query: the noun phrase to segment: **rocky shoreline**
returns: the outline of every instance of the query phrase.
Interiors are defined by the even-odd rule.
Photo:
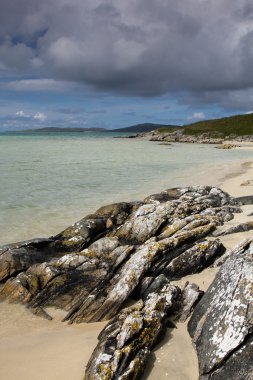
[[[138,133],[134,135],[126,136],[122,137],[122,135],[116,138],[132,138],[130,139],[138,138],[142,138],[151,141],[165,143],[172,143],[176,142],[183,143],[213,144],[219,145],[223,144],[228,147],[223,149],[230,149],[239,146],[240,142],[247,143],[253,143],[253,135],[242,135],[244,136],[231,135],[224,137],[217,133],[216,134],[207,132],[205,133],[193,135],[188,135],[184,134],[183,129],[182,130],[178,130],[171,132],[164,132],[157,130],[145,133]],[[231,145],[230,141],[234,141]]]
[[[189,323],[189,330],[198,353],[201,379],[222,379],[226,378],[247,379],[252,375],[252,327],[253,236],[232,252],[228,251],[217,236],[253,229],[253,223],[241,224],[232,230],[221,226],[240,212],[240,202],[250,204],[252,197],[236,200],[218,188],[209,186],[196,186],[166,190],[159,194],[155,194],[139,202],[124,202],[103,207],[50,239],[37,239],[2,247],[0,253],[1,299],[24,304],[35,314],[51,319],[47,308],[53,306],[67,311],[64,319],[70,323],[92,322],[110,320],[99,336],[99,341],[88,363],[85,379],[138,379],[142,374],[151,351],[163,334],[168,324],[183,322],[194,311]],[[205,294],[194,284],[186,284],[181,288],[170,283],[211,266],[222,266],[214,282]]]

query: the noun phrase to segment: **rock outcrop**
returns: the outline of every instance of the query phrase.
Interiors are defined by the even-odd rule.
[[[157,129],[150,132],[142,133],[137,134],[133,136],[127,136],[124,138],[143,138],[150,141],[166,143],[176,142],[187,143],[210,144],[219,144],[218,147],[220,149],[229,149],[239,147],[238,143],[243,142],[253,142],[253,135],[244,135],[240,136],[236,134],[224,135],[223,133],[216,131],[209,131],[197,133],[195,131],[192,133],[185,133],[184,128],[179,128],[173,131]]]
[[[219,149],[229,150],[231,149],[240,147],[240,145],[229,143],[224,143],[222,144],[217,146],[216,148]]]
[[[44,309],[47,305],[67,310],[66,320],[70,322],[97,321],[110,319],[116,314],[126,300],[134,293],[145,277],[149,277],[150,284],[158,275],[163,274],[170,280],[200,271],[211,264],[225,252],[220,240],[208,241],[204,239],[220,225],[233,218],[233,213],[241,211],[234,200],[220,189],[208,186],[194,186],[192,187],[170,189],[146,198],[143,202],[119,203],[103,207],[93,214],[89,215],[57,235],[48,239],[40,239],[3,247],[0,253],[0,269],[1,279],[4,284],[0,292],[0,298],[23,303],[30,307],[32,311],[49,318]]]
[[[140,379],[150,352],[166,327],[168,320],[175,322],[186,321],[197,303],[189,328],[190,332],[196,345],[200,362],[200,371],[202,378],[212,379],[231,378],[226,375],[232,373],[239,362],[244,364],[235,380],[246,379],[253,370],[247,355],[252,358],[252,248],[249,240],[232,252],[225,253],[225,248],[217,237],[216,228],[233,219],[233,214],[241,211],[238,202],[220,189],[209,186],[194,186],[182,188],[173,188],[150,196],[139,202],[124,202],[105,206],[69,227],[59,234],[48,239],[38,239],[7,245],[0,249],[0,299],[24,304],[35,314],[51,319],[46,308],[52,306],[65,310],[66,314],[64,320],[70,323],[92,322],[111,320],[99,336],[99,342],[87,366],[85,379]],[[200,302],[203,294],[196,285],[186,283],[182,290],[169,282],[199,272],[211,265],[222,265],[220,272],[212,286]],[[136,304],[122,310],[127,301]],[[236,228],[245,231],[245,225]]]
[[[189,283],[182,292],[177,286],[170,285],[168,280],[155,287],[150,286],[141,300],[133,306],[122,310],[119,314],[112,319],[100,334],[98,338],[99,342],[92,355],[86,368],[85,380],[89,380],[93,379],[100,380],[120,379],[128,380],[139,379],[144,370],[145,366],[150,354],[150,350],[155,346],[165,329],[169,318],[182,318],[182,321],[187,316],[196,300],[202,295],[197,287]]]
[[[237,197],[236,200],[239,204],[245,205],[249,205],[253,204],[253,196],[251,195],[252,196],[247,196]]]
[[[215,236],[215,237],[227,235],[237,233],[249,231],[253,229],[253,221],[247,221],[249,222],[242,223],[235,226],[222,228],[218,230],[213,232],[213,236]]]
[[[245,243],[243,249],[241,247],[230,255],[222,266],[214,281],[196,307],[188,325],[189,331],[197,350],[199,361],[200,379],[205,379],[220,380],[224,379],[243,380],[248,380],[253,378],[253,294],[253,245],[252,240]]]

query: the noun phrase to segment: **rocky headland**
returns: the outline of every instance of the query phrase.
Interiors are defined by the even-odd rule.
[[[157,125],[152,131],[146,131],[146,133],[138,133],[129,137],[134,138],[134,137],[143,138],[152,141],[157,141],[165,143],[177,142],[186,143],[217,144],[223,144],[224,142],[225,149],[230,149],[237,146],[239,142],[248,143],[253,142],[253,115],[251,112],[250,114],[238,115],[216,119],[204,120],[180,126],[161,126]],[[144,132],[141,130],[135,130],[135,132]]]
[[[231,134],[226,136],[218,133],[214,134],[215,133],[206,132],[198,134],[188,135],[184,133],[183,127],[171,132],[161,131],[158,129],[150,132],[144,133],[138,133],[134,135],[119,137],[120,138],[140,138],[155,142],[166,143],[185,143],[208,144],[216,144],[221,149],[229,149],[239,147],[241,143],[253,143],[253,135],[245,135],[239,136],[235,134]]]
[[[230,223],[241,211],[241,205],[251,205],[253,196],[234,198],[217,187],[207,186],[195,186],[169,189],[136,202],[124,202],[105,206],[85,217],[57,235],[46,239],[38,239],[7,245],[0,249],[0,300],[25,305],[33,314],[50,320],[53,316],[50,312],[52,307],[64,310],[63,322],[73,323],[109,321],[98,336],[98,343],[89,360],[84,376],[86,380],[97,379],[140,379],[147,365],[152,350],[163,338],[168,327],[172,328],[189,319],[188,330],[198,354],[200,379],[251,379],[253,374],[252,334],[253,330],[253,292],[253,222],[250,218],[231,227]],[[185,277],[211,267],[216,267],[218,272],[213,282],[205,293],[197,284],[187,282]],[[249,236],[233,249],[228,249],[222,238],[249,230]]]

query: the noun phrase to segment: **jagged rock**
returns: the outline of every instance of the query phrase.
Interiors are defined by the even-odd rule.
[[[72,309],[66,318],[72,322],[93,321],[105,320],[111,318],[118,310],[123,303],[133,291],[152,263],[153,258],[164,248],[155,241],[151,240],[138,248],[130,257],[109,282],[100,289],[97,289],[84,300],[82,305],[79,307],[78,311],[73,313]],[[92,303],[90,303],[90,299],[92,299]]]
[[[189,331],[197,350],[199,362],[200,375],[200,379],[224,379],[243,380],[252,378],[253,370],[252,342],[253,320],[253,295],[252,291],[253,285],[253,245],[252,240],[242,250],[238,250],[229,256],[221,268],[214,281],[196,307],[188,325]]]
[[[185,322],[192,312],[194,307],[200,299],[203,296],[204,292],[200,290],[198,286],[196,284],[192,284],[188,282],[187,281],[180,295],[177,300],[177,305],[178,305],[175,312],[173,313],[175,314],[173,318],[174,320],[178,320],[180,322]]]
[[[194,305],[203,294],[196,285],[187,283],[182,291],[177,287],[169,283],[165,276],[161,275],[153,283],[143,295],[143,299],[134,305],[121,311],[118,315],[113,318],[99,335],[98,339],[99,341],[86,367],[85,380],[98,379],[123,379],[127,380],[140,379],[149,356],[150,352],[163,334],[169,324],[169,319],[184,321],[191,312]]]
[[[201,270],[220,255],[220,245],[216,243],[208,243],[199,241],[210,234],[218,225],[222,225],[224,221],[233,217],[233,213],[240,211],[235,201],[226,193],[217,188],[209,186],[193,186],[189,187],[168,189],[159,195],[150,196],[143,202],[118,203],[102,207],[93,214],[89,215],[50,239],[30,241],[5,247],[0,252],[0,273],[5,283],[0,291],[0,298],[26,304],[35,313],[47,316],[44,307],[53,306],[69,311],[66,318],[70,322],[95,321],[111,318],[138,287],[145,277],[152,278],[143,291],[150,286],[156,276],[162,273],[171,278],[178,278],[186,274]]]
[[[141,205],[137,202],[128,203],[123,202],[121,203],[117,203],[102,207],[93,214],[87,216],[66,229],[62,232],[54,237],[53,247],[55,250],[72,251],[79,251],[84,248],[103,235],[109,229],[115,226],[121,225],[135,207]]]
[[[166,285],[167,285],[169,281],[165,275],[162,274],[156,277],[152,277],[151,276],[152,280],[147,288],[143,291],[142,291],[140,295],[144,298],[146,298],[147,297],[149,293],[157,292]],[[148,278],[150,277],[145,277]]]
[[[243,197],[238,197],[234,199],[240,204],[245,205],[249,205],[253,204],[253,196],[241,196]]]
[[[223,228],[213,232],[213,236],[218,237],[218,236],[222,236],[230,234],[243,232],[252,230],[253,228],[253,221],[249,221],[249,222],[242,223],[236,226],[234,226],[227,228]]]
[[[55,237],[55,241],[52,247],[56,250],[61,250],[65,252],[68,251],[79,251],[92,242],[95,238],[101,234],[106,231],[106,226],[107,218],[103,218],[97,217],[98,218],[87,219],[85,218],[77,222],[72,225]]]
[[[165,202],[177,199],[182,195],[181,190],[182,189],[176,188],[171,188],[160,193],[151,195],[145,198],[144,201],[146,203],[150,203],[155,202],[157,201],[162,203]]]
[[[147,204],[142,206],[132,215],[130,219],[125,222],[116,232],[115,234],[120,240],[132,243],[143,243],[151,237],[155,235],[159,228],[168,218],[172,214],[172,209],[171,204],[169,202],[162,204]]]
[[[0,250],[0,281],[5,280],[14,275],[16,275],[20,272],[27,269],[30,266],[36,263],[41,263],[46,259],[50,259],[51,255],[50,251],[49,246],[52,241],[51,239],[35,239],[17,243],[3,246]]]
[[[227,150],[235,148],[240,147],[240,145],[230,143],[224,144],[224,143],[216,147],[218,149],[222,149]]]
[[[92,355],[86,368],[85,380],[89,380],[93,379],[100,380],[109,380],[115,378],[125,380],[139,379],[144,370],[145,364],[149,356],[150,351],[157,341],[161,332],[165,329],[166,321],[169,311],[173,310],[176,298],[180,291],[177,287],[168,284],[160,288],[158,292],[152,292],[148,294],[144,301],[138,303],[136,306],[125,309],[113,319],[109,323],[104,329],[98,337],[99,342]]]
[[[227,250],[224,255],[217,259],[213,265],[213,267],[218,267],[222,265],[227,259],[229,257],[232,255],[243,253],[245,249],[250,243],[252,239],[253,238],[246,238],[232,249],[233,250]]]
[[[84,298],[88,297],[90,293],[99,286],[103,287],[104,283],[109,280],[113,273],[112,268],[116,269],[126,258],[132,250],[132,246],[120,246],[117,238],[104,237],[95,242],[88,248],[79,253],[74,253],[65,255],[58,259],[51,260],[51,262],[32,266],[25,272],[20,273],[17,277],[13,277],[6,282],[0,292],[2,298],[7,296],[10,300],[28,303],[31,307],[36,308],[44,306],[56,306],[67,310],[80,302]]]
[[[249,379],[252,374],[252,304],[253,248],[249,239],[231,252],[224,254],[225,250],[219,239],[206,240],[217,228],[233,218],[233,214],[241,211],[237,201],[219,189],[211,186],[192,186],[181,188],[173,188],[146,198],[143,202],[119,203],[105,206],[49,239],[37,239],[5,246],[0,249],[0,280],[3,284],[0,289],[0,299],[23,303],[35,314],[48,319],[53,319],[44,307],[53,306],[66,310],[67,314],[64,320],[77,323],[112,319],[99,336],[99,342],[87,366],[86,379],[140,379],[151,350],[168,323],[168,317],[173,321],[185,321],[203,294],[195,284],[187,284],[182,291],[170,284],[170,280],[181,278],[186,275],[198,272],[211,265],[223,265],[215,281],[198,304],[188,327],[197,347],[200,364],[201,378],[217,380],[230,379]],[[121,310],[122,306],[134,296],[139,300],[134,306]]]
[[[179,279],[187,275],[199,272],[213,263],[215,259],[225,253],[225,248],[222,243],[218,240],[212,241],[208,241],[206,240],[196,244],[192,248],[185,250],[182,254],[175,258],[164,268],[162,272],[170,279]]]
[[[225,248],[222,243],[218,240],[211,241],[203,240],[197,243],[192,243],[192,242],[181,245],[177,248],[173,249],[168,252],[166,256],[160,257],[154,264],[148,273],[148,276],[152,276],[154,277],[162,273],[166,275],[170,280],[175,280],[187,275],[200,272],[200,271],[209,266],[217,259],[225,253]]]
[[[69,313],[66,318],[73,322],[92,322],[104,320],[111,318],[118,310],[123,303],[132,293],[145,275],[152,266],[156,258],[163,257],[169,256],[170,251],[175,249],[180,246],[189,241],[196,241],[206,233],[202,226],[189,231],[182,231],[179,236],[161,240],[157,242],[153,239],[140,246],[130,257],[120,269],[115,273],[113,278],[99,290],[96,288],[84,301],[77,311],[75,306]],[[216,242],[213,244],[203,244],[203,250],[209,251],[209,248],[212,247],[210,256],[217,251]],[[200,259],[202,270],[205,265],[203,263],[208,263],[208,259]],[[190,262],[190,267],[189,274],[193,269]],[[198,248],[193,252],[197,255]],[[189,259],[190,254],[186,255]],[[90,301],[92,298],[92,304]]]
[[[13,244],[6,245],[0,248],[0,281],[4,280],[25,270],[35,263],[39,263],[50,260],[51,258],[63,256],[67,252],[79,251],[92,242],[97,239],[103,234],[114,226],[122,224],[131,212],[140,206],[140,202],[127,203],[123,202],[102,207],[93,214],[89,215],[66,229],[59,234],[48,239],[35,239]]]

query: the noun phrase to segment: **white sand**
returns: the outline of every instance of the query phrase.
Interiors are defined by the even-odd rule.
[[[83,377],[86,364],[97,342],[96,338],[105,323],[74,325],[70,326],[60,322],[63,313],[59,311],[54,312],[55,320],[47,321],[33,315],[21,305],[14,305],[3,303],[0,306],[0,380],[79,380]],[[196,355],[187,332],[187,323],[178,324],[177,329],[169,329],[164,339],[151,356],[148,367],[145,373],[145,378],[151,380],[163,379],[178,380],[198,380],[198,367]],[[246,195],[253,195],[253,186],[239,186],[243,182],[253,179],[253,165],[246,163],[242,168],[241,174],[232,177],[228,176],[221,185],[219,179],[221,173],[212,173],[213,184],[220,185],[226,191],[235,196]],[[186,280],[197,283],[201,289],[206,290],[216,274],[217,270],[210,268],[200,274],[189,276],[178,282],[182,286]],[[230,249],[245,237],[252,236],[252,231],[228,236],[222,238],[223,243]],[[234,220],[229,222],[228,225],[233,225],[253,218],[246,215],[253,212],[253,206],[243,206],[243,214],[237,214]],[[253,149],[253,144],[245,146],[235,149]]]
[[[0,306],[0,380],[58,380],[62,379],[71,380],[79,380],[83,378],[86,363],[97,343],[97,336],[106,323],[86,324],[76,325],[70,326],[59,321],[63,316],[61,312],[54,312],[55,317],[54,321],[47,321],[33,315],[21,305],[17,305],[2,303]]]

